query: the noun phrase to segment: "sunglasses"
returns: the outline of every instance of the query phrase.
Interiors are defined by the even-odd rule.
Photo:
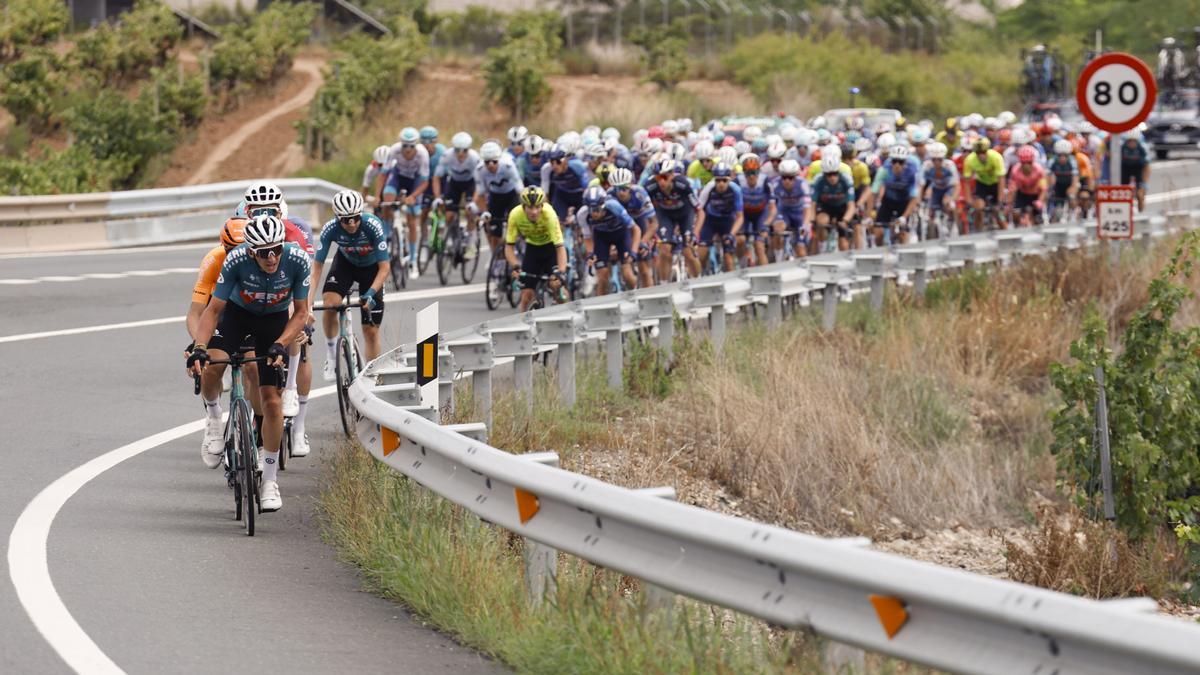
[[[273,246],[254,249],[253,251],[256,257],[264,260],[273,257],[278,258],[281,254],[283,248],[283,244],[273,245]]]
[[[743,172],[745,176],[749,177],[750,176],[754,176],[758,175],[759,172],[756,170],[744,170]]]
[[[714,182],[719,183],[728,183],[730,179],[728,178],[714,178]]]
[[[250,217],[267,216],[278,216],[280,212],[279,208],[270,207],[265,208],[260,208],[250,211]]]
[[[782,175],[781,180],[795,180],[796,176],[783,176]]]
[[[560,164],[565,162],[566,160],[563,158],[556,158],[558,159],[554,159],[551,161],[555,164]]]
[[[362,216],[356,215],[352,216],[346,216],[338,218],[339,222],[344,224],[348,224],[360,221]]]
[[[500,162],[497,160],[488,160],[484,161],[485,165],[496,165]]]
[[[416,145],[411,143],[401,143],[403,144],[401,146],[402,150],[413,149],[417,146]]]

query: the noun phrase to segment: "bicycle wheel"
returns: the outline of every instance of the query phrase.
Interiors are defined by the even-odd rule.
[[[505,270],[499,264],[497,255],[494,252],[488,268],[488,272],[485,285],[485,300],[489,310],[495,310],[499,307],[507,279],[505,275]]]
[[[353,366],[349,345],[346,339],[338,336],[335,347],[336,358],[335,367],[336,378],[335,382],[340,418],[344,432],[348,438],[352,438],[354,423],[351,412],[353,408],[350,402],[348,389],[353,380],[354,375]]]
[[[439,281],[442,286],[447,286],[454,264],[458,245],[458,227],[450,227],[447,231],[444,239],[438,249],[436,256],[436,264]]]
[[[440,218],[436,216],[436,212],[431,212],[428,224],[428,235],[422,237],[418,251],[418,260],[417,258],[418,271],[423,275],[426,273],[430,260],[434,257],[438,242],[441,227]]]
[[[391,251],[389,267],[390,277],[394,289],[399,290],[404,286],[404,281],[403,276],[406,272],[403,260],[404,253],[403,246],[403,242],[398,230],[394,227],[392,231],[389,244]]]
[[[257,448],[254,442],[248,407],[244,400],[238,402],[243,411],[239,415],[237,436],[240,449],[238,456],[240,467],[241,496],[243,507],[245,529],[248,536],[253,536],[255,531],[255,522],[258,509],[258,501]]]
[[[470,259],[466,259],[465,254],[467,246],[467,238],[460,238],[458,245],[460,249],[459,254],[456,258],[462,259],[461,276],[464,284],[471,284],[479,265],[480,254],[479,247],[476,247],[476,254]]]
[[[243,517],[242,506],[242,494],[239,470],[240,464],[240,453],[241,445],[237,433],[240,408],[235,404],[231,409],[227,422],[225,436],[225,472],[228,485],[232,489],[235,509],[235,521],[241,521]]]
[[[280,472],[286,470],[287,459],[290,457],[292,450],[292,444],[291,433],[293,422],[293,418],[285,418],[278,464]]]

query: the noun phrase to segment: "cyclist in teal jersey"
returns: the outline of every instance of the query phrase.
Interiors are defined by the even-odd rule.
[[[187,367],[198,376],[209,360],[207,344],[215,334],[252,337],[255,353],[269,358],[259,372],[262,414],[263,478],[261,493],[261,510],[267,512],[280,510],[282,504],[277,481],[279,459],[284,423],[279,387],[283,385],[276,368],[283,366],[290,346],[301,335],[308,317],[308,300],[311,281],[311,265],[307,254],[294,243],[285,243],[284,223],[274,216],[257,216],[246,225],[244,233],[245,242],[229,252],[223,265],[210,301],[201,317],[193,350],[187,358]],[[220,360],[229,355],[214,349],[213,356]],[[219,460],[215,463],[206,462],[212,469],[221,464]],[[294,310],[289,318],[289,304]]]

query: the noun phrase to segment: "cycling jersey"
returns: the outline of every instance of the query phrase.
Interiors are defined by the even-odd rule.
[[[412,158],[407,159],[403,157],[401,145],[398,143],[392,146],[392,151],[389,159],[388,170],[393,177],[399,177],[417,181],[427,180],[430,175],[430,157],[425,147],[419,144],[415,146],[415,152]]]
[[[1008,180],[1013,189],[1025,195],[1038,195],[1045,189],[1046,181],[1046,172],[1041,165],[1035,163],[1026,164],[1019,164],[1011,170],[1008,176]],[[1023,165],[1030,167],[1030,171],[1026,172],[1022,170]]]
[[[434,152],[429,155],[429,170],[426,177],[435,175],[438,166],[440,166],[440,161],[446,157],[446,149],[444,145],[440,143],[436,143],[434,147]],[[429,148],[422,143],[422,147],[425,147],[427,154]]]
[[[942,193],[958,185],[959,181],[958,172],[953,162],[944,160],[940,167],[933,165],[932,159],[924,168],[923,176],[925,185],[931,187],[934,192]]]
[[[849,162],[855,190],[859,192],[869,188],[872,178],[871,171],[865,162],[854,158]]]
[[[264,315],[287,311],[291,300],[308,300],[311,270],[309,258],[300,247],[292,243],[284,243],[277,270],[269,275],[262,271],[248,245],[243,244],[231,250],[227,255],[212,295],[219,300],[231,302],[255,315]]]
[[[634,227],[634,222],[624,207],[616,199],[608,198],[601,208],[597,218],[591,218],[591,208],[585,205],[576,215],[577,223],[583,228],[589,228],[593,232],[605,233],[614,232],[621,232]]]
[[[786,214],[797,215],[802,214],[811,202],[811,188],[809,183],[797,176],[789,190],[782,179],[778,177],[772,185],[772,191],[780,214]]]
[[[702,187],[711,182],[713,176],[711,168],[705,168],[701,160],[693,160],[687,167],[686,175],[690,179],[697,180]]]
[[[815,160],[808,165],[806,177],[810,183],[821,176],[823,173],[820,160]],[[843,161],[839,166],[839,172],[846,176],[849,181],[853,182],[853,175],[851,167]]]
[[[652,179],[650,183],[646,185],[646,190],[657,213],[665,212],[674,212],[686,209],[695,209],[698,203],[695,193],[687,179],[682,176],[677,175],[673,178],[669,192],[664,192],[657,181]]]
[[[372,214],[364,213],[357,229],[353,234],[347,232],[336,218],[330,220],[323,227],[316,251],[316,261],[322,263],[326,261],[332,243],[337,242],[339,254],[356,267],[372,266],[389,260],[388,244],[382,220]]]
[[[537,221],[530,221],[525,212],[523,206],[518,206],[509,213],[505,235],[505,241],[509,244],[516,244],[518,236],[523,237],[529,246],[541,246],[552,244],[556,246],[563,245],[564,240],[559,220],[553,209],[544,206]]]
[[[639,185],[633,185],[629,188],[629,196],[627,201],[621,201],[616,188],[610,190],[609,195],[624,207],[631,217],[638,221],[655,215],[654,207],[646,189]]]
[[[516,159],[516,164],[525,185],[537,185],[541,183],[541,171],[543,166],[547,164],[546,160],[541,156],[536,160],[528,153],[524,153]]]
[[[362,183],[362,187],[368,189],[372,189],[376,181],[377,177],[385,172],[383,166],[373,161],[366,165],[363,175]]]
[[[731,181],[727,184],[729,188],[723,191],[717,189],[717,183],[713,181],[704,186],[699,196],[698,200],[706,215],[720,217],[731,217],[743,211],[743,203],[741,187],[738,183]]]
[[[986,185],[997,185],[1005,170],[1004,158],[996,150],[989,149],[986,154],[986,160],[980,160],[977,152],[972,152],[967,155],[964,161],[962,177],[965,179],[975,178],[978,183]]]
[[[1055,187],[1068,188],[1074,180],[1079,174],[1079,170],[1072,155],[1056,155],[1054,159],[1050,161],[1047,168],[1049,172],[1054,178]]]
[[[877,171],[872,188],[878,195],[881,191],[884,200],[894,202],[906,202],[919,196],[918,177],[918,171],[914,170],[912,164],[906,161],[898,173],[894,171],[894,164],[889,161]]]
[[[478,168],[482,163],[478,154],[475,150],[469,149],[465,157],[460,158],[457,152],[446,153],[439,161],[434,175],[440,178],[447,178],[460,183],[474,180],[475,174]]]
[[[1141,166],[1148,162],[1148,152],[1143,144],[1136,141],[1132,143],[1128,142],[1123,142],[1120,147],[1120,161],[1122,165],[1129,166]]]
[[[582,195],[588,181],[588,173],[586,165],[578,159],[571,158],[566,160],[567,168],[561,172],[554,171],[552,163],[546,162],[541,169],[542,186],[545,191],[553,196],[557,193],[564,196],[577,195]]]
[[[754,187],[750,186],[746,177],[741,175],[738,179],[738,184],[741,188],[744,213],[748,216],[755,216],[766,211],[768,206],[774,199],[769,183],[760,175]]]
[[[488,194],[504,194],[521,190],[524,186],[516,167],[511,160],[502,159],[496,166],[494,170],[488,168],[486,164],[481,163],[477,168],[475,173],[476,195]]]
[[[207,304],[215,287],[223,264],[227,256],[227,252],[223,245],[218,245],[209,251],[203,259],[198,273],[198,277],[192,293],[192,301],[201,304]]]
[[[1077,150],[1073,155],[1077,166],[1080,179],[1086,181],[1092,177],[1092,166],[1091,161],[1087,154]]]
[[[812,200],[820,207],[842,207],[855,199],[855,192],[851,178],[839,172],[835,180],[831,181],[822,175],[811,182]]]

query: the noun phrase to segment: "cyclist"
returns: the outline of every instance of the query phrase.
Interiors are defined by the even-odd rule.
[[[378,196],[374,189],[381,176],[388,171],[387,165],[391,152],[391,145],[380,145],[372,152],[372,161],[368,163],[364,170],[362,184],[361,193],[366,201],[373,204],[378,201]]]
[[[961,141],[962,133],[959,126],[957,117],[948,117],[945,122],[944,129],[936,135],[935,140],[944,144],[949,148],[957,147]]]
[[[654,255],[654,238],[658,230],[658,226],[653,204],[645,188],[633,183],[633,172],[627,168],[618,168],[613,170],[609,178],[612,187],[609,191],[610,196],[616,199],[625,209],[633,219],[641,235],[636,254],[637,271],[643,288],[653,285],[653,273],[652,266]]]
[[[1013,224],[1020,224],[1025,215],[1029,215],[1034,224],[1040,223],[1044,207],[1048,184],[1046,171],[1037,160],[1037,151],[1032,147],[1027,145],[1018,150],[1018,164],[1009,172],[1007,180],[1010,187],[1009,193],[1008,206]]]
[[[697,207],[697,197],[687,178],[679,173],[679,164],[673,159],[663,159],[658,163],[651,182],[645,187],[653,205],[659,226],[657,236],[659,244],[658,267],[659,279],[670,280],[673,252],[682,250],[690,277],[699,276],[700,264],[692,247],[692,229]]]
[[[1141,141],[1137,132],[1126,132],[1121,136],[1120,153],[1120,171],[1121,185],[1136,185],[1136,190],[1139,213],[1145,210],[1145,187],[1149,179],[1150,171],[1150,163],[1147,149]]]
[[[549,162],[542,168],[541,185],[560,222],[566,222],[569,211],[582,207],[582,196],[588,182],[586,165],[581,161],[573,157],[568,157],[568,153],[560,146],[554,146],[549,152]]]
[[[499,144],[494,141],[488,141],[481,145],[479,154],[482,161],[475,172],[476,207],[483,212],[483,220],[486,224],[486,233],[491,249],[497,251],[501,250],[506,215],[517,205],[520,191],[525,187],[512,159],[504,154]]]
[[[769,183],[761,174],[761,160],[756,154],[750,152],[743,155],[741,159],[742,172],[738,179],[743,201],[743,227],[737,238],[737,251],[739,258],[751,257],[753,265],[767,265],[766,239],[769,235],[770,223],[774,222],[776,207],[774,197]]]
[[[552,208],[545,208],[547,199],[544,192],[539,186],[528,186],[521,191],[519,199],[520,205],[508,213],[505,237],[505,255],[516,279],[522,281],[522,291],[519,305],[521,311],[527,311],[535,299],[535,290],[540,276],[549,275],[553,277],[549,282],[555,298],[560,299],[559,290],[564,283],[562,270],[566,269],[567,259],[562,230],[556,214]],[[525,251],[523,261],[517,258],[516,244],[518,236],[525,239]],[[526,276],[520,277],[523,270]]]
[[[1090,212],[1095,178],[1094,166],[1087,150],[1087,140],[1085,136],[1079,135],[1072,140],[1074,150],[1073,155],[1079,171],[1080,184],[1077,193],[1077,202],[1082,216],[1087,217]]]
[[[361,199],[355,199],[348,190],[336,194],[333,200],[334,218],[327,222],[322,230],[312,271],[312,283],[314,287],[321,282],[321,277],[332,243],[337,243],[338,250],[322,289],[322,301],[327,305],[337,304],[349,294],[356,283],[365,305],[360,311],[367,360],[374,360],[382,350],[379,329],[383,315],[383,286],[389,272],[388,240],[383,235],[383,222],[371,213],[364,213]],[[327,347],[323,376],[326,381],[333,381],[335,376],[337,326],[337,316],[332,312],[325,312],[322,325]]]
[[[602,187],[590,187],[584,194],[584,206],[576,215],[579,230],[585,238],[591,237],[592,243],[591,261],[596,271],[598,295],[604,295],[610,292],[610,272],[609,263],[615,249],[615,259],[620,267],[620,275],[626,289],[636,288],[636,279],[633,272],[633,252],[637,250],[640,240],[640,232],[632,218],[621,203],[608,195]]]
[[[445,146],[438,142],[438,131],[435,127],[427,125],[421,128],[419,132],[421,143],[429,156],[429,175],[431,180],[446,151]],[[434,198],[431,188],[423,193],[422,207],[420,216],[421,234],[422,241],[428,237],[428,218]]]
[[[900,244],[908,243],[910,228],[908,221],[919,202],[919,173],[909,161],[909,150],[907,146],[897,144],[890,147],[887,162],[877,171],[872,188],[874,204],[878,200],[878,206],[875,210],[874,231],[876,245],[882,246],[888,241],[894,241],[898,234]]]
[[[697,143],[693,151],[694,160],[687,166],[686,176],[693,181],[693,185],[698,188],[705,186],[712,180],[713,175],[711,170],[714,164],[715,147],[712,142],[702,141]]]
[[[964,157],[962,177],[965,181],[969,181],[966,196],[975,211],[971,225],[977,230],[983,229],[983,214],[985,207],[994,207],[1007,202],[1004,158],[990,147],[990,142],[985,138],[980,137],[974,141],[971,152]]]
[[[744,217],[744,205],[740,186],[733,182],[733,167],[723,162],[718,162],[712,168],[712,180],[704,187],[699,196],[696,221],[694,231],[700,246],[700,259],[706,262],[709,258],[709,249],[715,239],[719,237],[723,251],[722,267],[727,271],[733,270],[736,237],[740,232]]]
[[[1047,168],[1052,180],[1053,197],[1051,203],[1052,220],[1056,222],[1076,203],[1076,198],[1080,185],[1080,172],[1074,156],[1074,147],[1071,141],[1065,139],[1061,139],[1055,142],[1054,149],[1055,155],[1049,162]]]
[[[808,208],[811,201],[811,186],[801,175],[801,165],[796,159],[786,159],[779,164],[779,176],[771,187],[777,206],[776,219],[774,225],[775,240],[773,245],[776,260],[781,260],[784,230],[792,232],[793,252],[796,257],[805,257],[811,238],[811,223],[807,219]]]
[[[262,435],[264,463],[260,507],[263,512],[278,511],[282,505],[277,479],[279,453],[283,430],[283,413],[278,387],[281,383],[276,368],[284,364],[288,345],[297,340],[303,332],[308,313],[311,266],[307,254],[292,242],[285,243],[285,226],[276,216],[254,216],[244,229],[244,243],[230,251],[223,263],[216,287],[198,325],[194,349],[187,358],[187,366],[198,376],[209,360],[208,344],[219,327],[221,335],[252,336],[255,353],[267,356],[266,368],[259,370],[260,394],[263,414]],[[227,351],[214,349],[212,356],[219,360],[227,358]],[[219,455],[215,461],[207,458],[205,464],[215,469],[221,462]],[[361,201],[361,194],[347,191]],[[289,304],[294,311],[288,318]]]
[[[517,158],[516,163],[525,185],[539,185],[541,180],[541,170],[545,163],[545,141],[539,136],[530,134],[525,143],[525,151]]]
[[[952,227],[956,220],[956,205],[959,189],[959,175],[954,163],[946,160],[947,148],[942,142],[935,142],[929,149],[929,160],[924,167],[923,200],[928,205],[931,221],[939,210],[943,213]]]
[[[835,153],[822,158],[820,167],[822,174],[811,182],[812,196],[806,220],[815,223],[818,243],[823,245],[830,235],[836,233],[838,250],[844,251],[850,248],[851,227],[855,214],[855,192],[852,179],[842,171],[843,164]],[[854,234],[855,247],[859,247],[861,235],[857,230]]]
[[[408,257],[410,268],[409,276],[414,279],[418,278],[417,259],[418,240],[417,235],[417,216],[419,212],[418,205],[428,185],[430,173],[430,159],[425,146],[421,145],[419,132],[414,127],[404,127],[399,136],[399,142],[392,146],[390,173],[383,191],[385,201],[395,201],[400,192],[407,192],[403,202],[408,238]],[[393,211],[388,207],[384,212],[384,220],[390,220]],[[393,255],[405,255],[400,251],[393,251]]]
[[[517,125],[510,128],[507,133],[509,145],[505,152],[509,155],[510,159],[515,160],[519,160],[526,150],[525,145],[529,135],[527,127]]]
[[[442,204],[446,212],[447,228],[457,221],[459,210],[464,200],[469,206],[473,206],[472,199],[475,193],[475,174],[481,164],[480,158],[477,152],[471,148],[473,140],[468,132],[460,131],[451,138],[452,150],[444,155],[439,162],[433,178],[433,192],[435,196],[435,207]],[[475,222],[467,222],[469,243],[465,255],[468,259],[473,258],[476,253]]]

